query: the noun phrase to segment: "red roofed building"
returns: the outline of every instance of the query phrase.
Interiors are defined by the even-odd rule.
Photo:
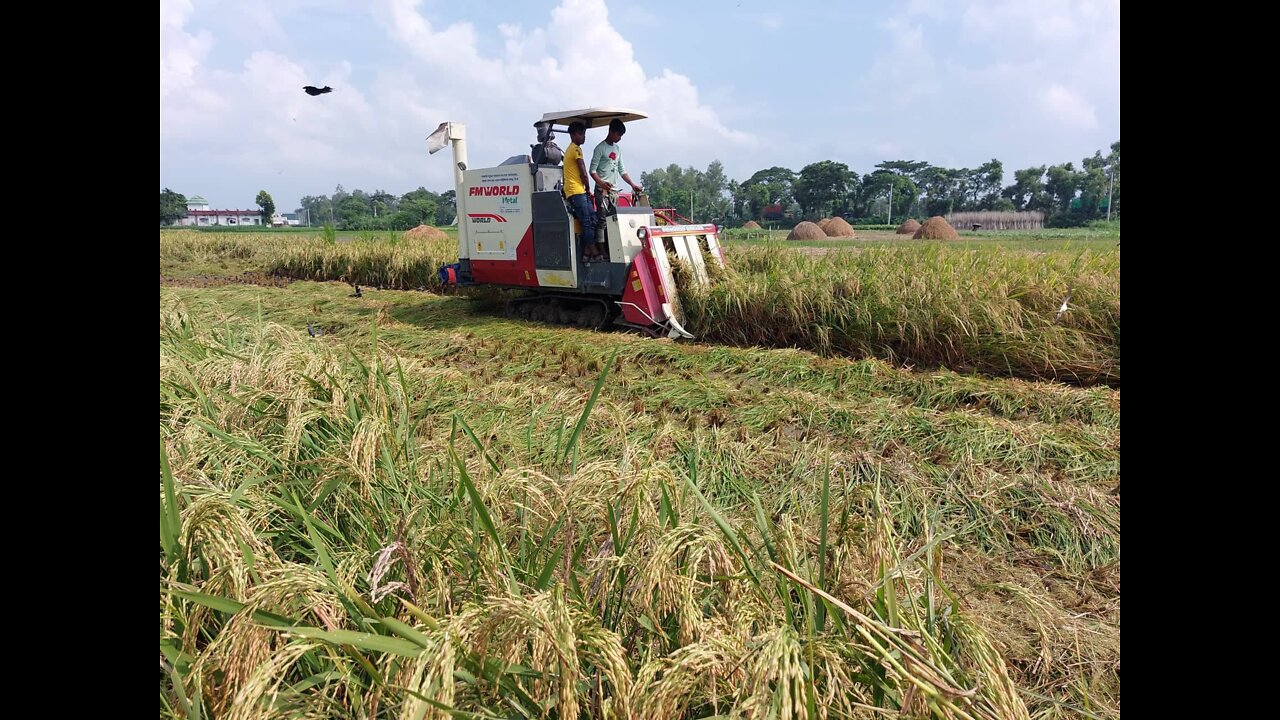
[[[261,209],[245,210],[211,210],[206,200],[200,196],[193,196],[187,203],[187,217],[179,219],[175,224],[185,226],[199,226],[204,227],[218,225],[232,226],[255,225],[262,225]]]

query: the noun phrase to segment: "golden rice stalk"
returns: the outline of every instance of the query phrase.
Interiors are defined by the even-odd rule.
[[[442,704],[453,706],[455,683],[454,678],[455,658],[458,651],[454,638],[445,628],[437,632],[423,631],[428,639],[428,646],[420,657],[413,662],[411,674],[406,684],[416,695],[407,693],[400,715],[401,720],[449,720],[449,714],[423,701],[417,694]]]
[[[649,661],[641,669],[638,676],[637,716],[657,720],[678,720],[684,717],[687,710],[692,703],[709,702],[718,716],[725,707],[732,707],[736,699],[736,694],[746,683],[745,665],[748,660],[748,650],[740,638],[731,635],[709,634],[700,641],[684,646],[667,656]]]
[[[276,716],[272,709],[280,694],[280,689],[294,663],[303,655],[317,647],[316,643],[299,640],[294,640],[271,655],[268,660],[257,666],[236,694],[225,717],[229,720],[253,720]]]
[[[963,653],[969,657],[976,666],[978,693],[974,707],[986,717],[1014,720],[1030,720],[1030,716],[1010,675],[1005,661],[978,626],[962,615],[951,617],[951,624]]]
[[[666,532],[640,567],[635,590],[636,602],[655,619],[674,615],[678,622],[678,644],[683,645],[698,641],[704,634],[705,617],[702,609],[704,598],[715,590],[728,596],[732,584],[726,580],[710,580],[734,575],[739,571],[723,541],[723,536],[712,527],[685,525]]]

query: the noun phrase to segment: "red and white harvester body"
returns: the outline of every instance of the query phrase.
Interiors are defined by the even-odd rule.
[[[647,117],[639,112],[619,108],[594,108],[546,114],[535,126],[544,145],[534,147],[534,155],[516,155],[494,168],[471,169],[467,165],[466,128],[461,123],[445,122],[427,139],[429,152],[434,153],[451,143],[453,152],[458,223],[459,261],[439,269],[445,284],[498,286],[531,291],[512,301],[515,313],[534,320],[599,327],[612,323],[640,329],[654,335],[688,338],[672,267],[674,258],[684,262],[683,281],[704,284],[709,281],[707,262],[725,266],[716,224],[661,225],[644,197],[619,196],[615,210],[604,219],[608,261],[582,262],[582,246],[575,236],[578,226],[561,191],[563,172],[557,153],[539,152],[550,146],[552,134],[579,120],[589,128],[605,126],[615,117],[627,123]],[[594,242],[594,233],[588,228],[586,242]]]

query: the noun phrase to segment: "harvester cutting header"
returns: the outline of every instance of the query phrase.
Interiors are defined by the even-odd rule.
[[[516,155],[493,168],[471,169],[467,166],[466,129],[462,123],[444,122],[426,139],[431,154],[452,145],[458,222],[459,261],[439,269],[445,284],[502,286],[530,290],[529,295],[513,300],[517,314],[534,320],[594,327],[618,324],[669,337],[693,337],[684,329],[673,266],[677,261],[688,271],[679,273],[684,282],[708,283],[707,263],[724,264],[715,224],[662,225],[644,194],[610,196],[596,209],[599,228],[583,228],[571,213],[563,191],[563,154],[554,141],[554,132],[566,132],[570,123],[581,122],[589,129],[608,125],[613,119],[629,122],[647,117],[632,110],[605,107],[545,114],[536,124],[538,142],[529,154]],[[599,261],[584,261],[581,248],[599,241],[606,243],[607,251]]]

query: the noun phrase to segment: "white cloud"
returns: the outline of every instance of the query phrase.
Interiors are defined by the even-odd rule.
[[[966,0],[914,0],[893,4],[889,15],[876,23],[888,40],[859,79],[861,104],[857,112],[868,118],[891,112],[894,123],[868,122],[875,130],[864,138],[851,137],[835,149],[849,157],[854,165],[877,162],[888,148],[898,147],[903,155],[943,165],[968,166],[999,156],[1009,172],[1018,167],[1072,161],[1119,138],[1119,0]]]
[[[193,10],[190,0],[161,0],[160,7],[160,97],[192,88],[194,75],[213,45],[213,38],[207,31],[192,35],[183,29]]]
[[[916,16],[925,16],[935,19],[943,17],[945,13],[945,4],[944,0],[909,0],[905,11],[907,15]]]
[[[864,76],[865,98],[874,98],[874,105],[878,108],[894,112],[933,105],[941,90],[938,80],[938,65],[924,41],[924,29],[921,23],[905,16],[894,16],[876,23],[892,40],[892,49],[878,56]]]
[[[457,23],[436,31],[431,22],[416,11],[421,0],[391,0],[380,4],[375,11],[389,35],[418,59],[427,65],[450,70],[470,82],[490,83],[500,69],[500,62],[481,58],[477,50],[477,34],[471,23]]]
[[[617,18],[621,24],[631,27],[663,28],[666,24],[660,14],[645,7],[633,4],[627,4],[615,11]]]
[[[286,30],[279,22],[273,10],[279,6],[275,3],[265,3],[258,0],[242,0],[231,5],[226,11],[237,17],[239,26],[248,32],[256,33],[264,37],[282,37],[286,35]]]
[[[888,31],[894,40],[894,48],[896,52],[915,53],[925,52],[923,41],[923,27],[918,23],[910,22],[904,18],[894,17],[883,22],[879,25]]]
[[[1068,3],[1057,0],[969,0],[963,4],[960,22],[963,36],[971,42],[986,42],[996,40],[1008,46],[1040,50],[1046,44],[1068,49],[1090,44],[1097,39],[1103,39],[1113,26],[1118,27],[1119,17],[1119,0],[1074,0]]]
[[[438,191],[450,186],[448,159],[426,154],[423,138],[443,120],[467,123],[471,164],[479,168],[528,151],[541,113],[603,104],[637,108],[650,117],[630,126],[623,146],[632,172],[674,164],[700,167],[720,158],[730,177],[742,178],[775,163],[795,168],[829,158],[864,172],[883,159],[914,159],[961,168],[999,157],[1009,169],[1075,160],[1119,138],[1119,17],[1117,1],[908,0],[890,3],[881,19],[854,12],[859,25],[836,22],[828,12],[757,5],[754,14],[734,15],[733,37],[773,37],[757,26],[776,22],[804,36],[817,53],[813,61],[786,55],[768,68],[725,72],[726,63],[712,63],[725,77],[694,79],[689,65],[659,64],[679,55],[649,53],[659,36],[638,30],[656,11],[600,0],[566,0],[509,14],[409,0],[273,0],[161,0],[161,181],[179,192],[203,194],[216,204],[245,205],[264,186],[286,208],[304,194],[332,192],[335,185],[402,192],[422,185]],[[334,93],[311,98],[300,91],[307,84],[332,85]],[[604,132],[589,131],[588,145],[598,143]]]
[[[750,19],[757,25],[768,30],[777,30],[783,27],[784,22],[781,15],[773,13],[764,13],[762,14],[755,14],[749,15]]]
[[[628,129],[629,159],[644,158],[644,168],[671,162],[703,166],[712,159],[758,146],[752,134],[730,129],[704,100],[688,77],[667,69],[652,75],[637,61],[632,44],[611,24],[604,0],[565,0],[552,11],[548,26],[529,30],[516,26],[503,26],[504,52],[501,57],[485,56],[479,48],[475,27],[461,23],[438,31],[420,12],[418,0],[388,0],[382,14],[389,33],[422,63],[411,70],[422,82],[437,86],[455,100],[445,108],[455,115],[439,118],[465,122],[470,128],[470,153],[474,162],[498,161],[514,153],[525,152],[533,138],[532,123],[545,112],[595,106],[621,106],[645,111],[650,118]],[[589,132],[590,145],[602,139],[602,131]],[[495,142],[510,142],[513,137],[518,144],[495,148]]]
[[[871,149],[880,156],[887,158],[896,158],[902,154],[903,150],[902,146],[896,143],[890,142],[876,142],[871,144]]]
[[[1042,92],[1039,99],[1043,108],[1049,115],[1068,127],[1090,130],[1096,128],[1098,123],[1094,108],[1084,99],[1070,90],[1060,85],[1054,85]]]
[[[535,138],[533,124],[544,112],[607,105],[636,108],[650,117],[630,126],[624,145],[632,172],[673,163],[703,167],[713,159],[747,158],[760,142],[754,135],[729,127],[688,77],[667,68],[647,70],[637,60],[632,44],[613,26],[603,0],[562,0],[542,27],[479,27],[467,22],[440,24],[418,0],[382,0],[370,11],[375,25],[391,40],[392,63],[362,66],[358,78],[349,61],[320,66],[278,51],[252,50],[237,69],[216,70],[204,66],[215,40],[208,32],[190,30],[195,12],[189,0],[163,0],[161,8],[161,180],[183,192],[204,194],[215,204],[245,204],[262,184],[281,189],[276,204],[289,208],[304,194],[330,193],[335,185],[404,192],[422,185],[441,191],[451,185],[449,163],[426,153],[424,138],[443,120],[462,122],[469,126],[469,156],[477,168],[527,151]],[[199,187],[203,177],[228,176],[248,197],[209,197],[215,190]],[[332,85],[333,93],[312,98],[300,91],[303,84]],[[266,28],[277,21],[266,12],[252,21]],[[604,138],[602,129],[588,132],[589,146]]]

